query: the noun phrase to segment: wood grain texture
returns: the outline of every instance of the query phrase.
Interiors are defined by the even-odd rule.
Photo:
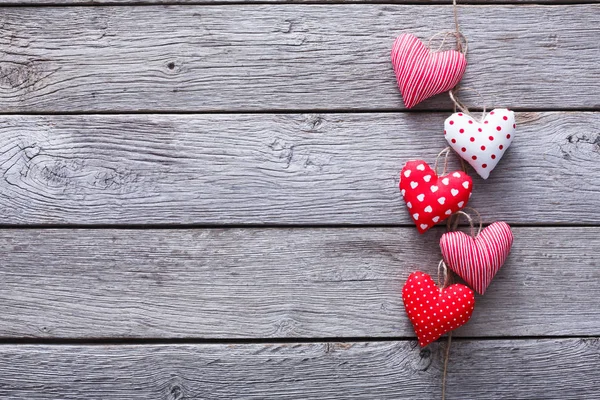
[[[5,8],[0,15],[0,50],[4,54],[0,69],[0,108],[1,112],[154,111],[402,109],[402,105],[389,57],[394,38],[403,31],[410,31],[425,39],[440,31],[453,29],[452,6],[350,4],[346,5],[314,5],[89,7],[23,8]],[[461,6],[461,27],[469,40],[469,64],[463,83],[480,91],[489,105],[542,109],[590,109],[600,107],[597,94],[600,89],[600,47],[596,39],[600,34],[600,5],[526,6]],[[445,94],[423,104],[420,108],[450,109],[450,102]],[[481,99],[464,93],[465,103],[481,105]]]
[[[418,269],[435,276],[440,255],[438,242],[443,229],[435,229],[424,238],[412,228],[326,229],[96,230],[0,230],[1,277],[0,302],[0,337],[79,338],[202,338],[210,339],[344,337],[415,337],[401,301],[401,288],[410,273]],[[515,243],[511,254],[483,297],[479,296],[471,322],[456,332],[457,336],[480,337],[554,335],[600,335],[600,311],[598,307],[600,271],[596,255],[600,253],[600,228],[561,228],[514,228]]]
[[[186,5],[236,3],[246,3],[250,4],[257,3],[282,3],[286,4],[293,3],[311,3],[309,4],[321,3],[325,4],[332,3],[346,3],[350,4],[357,3],[374,3],[374,0],[0,0],[0,5],[37,5],[41,6],[56,5],[62,6],[69,5],[111,5],[115,6],[120,5],[124,6],[157,5],[163,4],[170,5]],[[472,4],[492,5],[503,4],[563,4],[567,3],[582,4],[598,3],[600,0],[468,0],[468,2],[463,1],[459,1],[459,4],[464,5],[465,3]],[[388,0],[387,3],[394,4],[412,4],[421,3],[424,5],[448,5],[448,1],[444,0]]]
[[[0,123],[0,207],[4,224],[406,224],[412,225],[398,189],[398,174],[406,160],[420,158],[433,163],[437,153],[447,145],[441,132],[447,114],[366,113],[362,114],[293,114],[50,116],[6,116]],[[600,113],[518,113],[517,138],[489,179],[484,181],[474,174],[474,190],[471,205],[480,210],[485,221],[504,220],[509,223],[600,224],[600,213],[590,212],[600,207]]]
[[[341,398],[372,399],[375,393],[377,399],[432,399],[441,397],[441,375],[443,346],[435,344],[421,352],[412,342],[357,343],[317,343],[295,344],[113,346],[0,346],[0,367],[3,372],[0,381],[0,395],[4,399],[50,399],[80,400],[92,398],[161,399],[174,400],[193,398],[212,399],[337,399]],[[558,399],[592,399],[598,392],[597,380],[590,377],[590,371],[600,360],[600,341],[596,339],[456,341],[452,344],[446,399]]]

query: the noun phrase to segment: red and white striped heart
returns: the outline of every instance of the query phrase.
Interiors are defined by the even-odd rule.
[[[444,334],[465,324],[471,317],[475,303],[474,292],[463,284],[455,284],[443,289],[438,288],[432,278],[428,274],[418,271],[410,275],[402,290],[402,296],[405,309],[413,326],[421,348],[436,340]]]
[[[406,108],[411,108],[425,99],[452,89],[461,80],[466,68],[466,59],[462,53],[454,50],[433,53],[415,36],[411,34],[402,34],[395,40],[391,54],[391,58],[398,85],[402,95]]]
[[[472,192],[472,179],[462,171],[456,171],[446,175],[438,177],[435,171],[423,160],[414,160],[406,163],[400,174],[400,182],[399,187],[410,214],[419,232],[423,233],[436,224],[444,220],[454,213],[464,208],[467,204]]]
[[[478,293],[483,295],[495,275],[508,257],[513,241],[513,235],[509,225],[504,222],[494,222],[479,233],[476,238],[459,231],[445,233],[440,240],[440,245],[443,258],[448,267],[461,277],[464,281]]]
[[[516,129],[514,112],[507,109],[494,109],[484,118],[483,123],[476,121],[470,116],[463,113],[455,113],[446,119],[444,129],[445,138],[453,149],[474,168],[483,179],[487,179],[510,145],[514,137]]]

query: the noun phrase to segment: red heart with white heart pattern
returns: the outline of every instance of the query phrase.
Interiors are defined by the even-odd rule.
[[[503,222],[496,222],[483,229],[475,238],[459,231],[445,233],[440,240],[440,245],[443,258],[447,265],[451,269],[478,293],[483,295],[496,273],[504,263],[510,251],[513,241],[513,235],[509,225]]]
[[[421,347],[423,347],[436,340],[444,334],[465,324],[471,317],[475,303],[474,292],[463,284],[455,284],[443,289],[438,288],[432,278],[428,274],[418,271],[410,275],[402,290],[402,296],[405,309],[412,323]]]
[[[455,113],[446,119],[444,132],[446,140],[455,151],[472,166],[483,179],[488,179],[490,172],[494,169],[506,150],[510,145],[514,137],[516,129],[514,112],[507,109],[494,109],[484,118],[483,123],[476,121],[470,116],[463,113]]]
[[[462,171],[456,171],[439,177],[433,169],[423,160],[414,160],[406,163],[400,174],[400,182],[399,187],[410,214],[419,232],[423,233],[433,226],[466,206],[472,191],[472,179]]]
[[[454,50],[433,53],[415,36],[411,34],[402,34],[395,40],[391,54],[392,63],[397,80],[406,108],[411,108],[425,99],[449,90],[457,85],[465,71],[467,62],[463,54]]]

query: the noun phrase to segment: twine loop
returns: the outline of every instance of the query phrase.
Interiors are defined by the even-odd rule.
[[[447,171],[448,163],[448,159],[449,155],[453,152],[451,147],[445,147],[436,157],[434,167],[434,171],[437,176],[442,176],[446,175]],[[442,155],[444,155],[444,166],[443,170],[441,174],[439,174],[438,170],[438,166],[439,160]],[[461,157],[458,157],[461,165],[462,170],[466,173],[467,172],[466,165],[464,161]]]
[[[459,87],[461,88],[456,87],[448,92],[450,98],[454,105],[454,112],[456,112],[458,107],[459,110],[475,119],[476,119],[471,113],[466,105],[457,99],[456,94],[461,91],[469,91],[473,92],[478,95],[481,100],[482,106],[482,112],[481,117],[477,120],[482,123],[486,113],[486,108],[485,99],[481,93],[477,90],[473,88],[467,87]]]
[[[440,175],[438,172],[438,163],[440,158],[445,152],[444,159],[444,167],[441,175],[445,175],[447,171],[448,163],[448,157],[452,150],[451,147],[446,147],[441,152],[440,151],[436,157],[434,167],[434,171],[437,176],[441,176]]]
[[[448,269],[443,259],[438,263],[438,287],[440,291],[448,286],[449,279]],[[442,279],[443,276],[443,281]]]
[[[467,56],[468,44],[467,38],[459,31],[440,31],[431,36],[428,40],[427,46],[433,54],[434,53],[441,51],[445,44],[448,38],[452,36],[456,38],[456,50],[461,53],[466,57]],[[442,41],[438,48],[434,50],[431,48],[431,44],[434,39],[442,34],[443,36]]]
[[[482,229],[482,221],[480,213],[475,209],[471,207],[466,207],[459,211],[458,211],[452,216],[456,216],[453,224],[451,229],[450,229],[451,223],[451,219],[448,220],[448,229],[453,231],[457,230],[460,218],[461,215],[465,216],[469,223],[471,233],[471,237],[474,239],[479,235]],[[462,210],[468,210],[472,211],[477,217],[478,223],[479,221],[479,225],[476,235],[475,232],[475,228],[474,219],[471,215]]]

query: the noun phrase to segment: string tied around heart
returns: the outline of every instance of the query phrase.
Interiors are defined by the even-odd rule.
[[[460,88],[456,87],[449,91],[449,95],[454,105],[454,113],[459,109],[468,115],[475,119],[464,104],[457,99],[456,94],[461,90],[465,91],[470,90],[476,92],[481,99],[483,106],[483,111],[479,120],[482,124],[486,113],[485,100],[479,91],[469,88]],[[460,32],[460,28],[458,20],[458,13],[457,0],[453,0],[453,8],[455,27],[456,49],[466,57],[467,56],[468,44],[467,38]],[[452,332],[449,332],[447,344],[445,349],[442,378],[442,390],[441,399],[445,400],[446,396],[446,391],[447,373],[449,361],[452,338]],[[451,223],[452,217],[448,219],[447,230],[457,230],[461,214],[464,215],[467,219],[471,228],[471,237],[476,238],[473,219],[469,214],[463,211],[457,211],[454,224]],[[448,285],[450,278],[448,269],[443,259],[438,263],[438,286],[441,286],[440,291]],[[434,169],[437,176],[439,159],[444,153],[444,166],[442,176],[446,174],[448,163],[448,158],[451,151],[451,147],[446,147],[437,155]],[[481,217],[477,210],[470,208],[477,216],[479,221],[479,229],[476,235],[479,235],[482,225]],[[437,51],[442,48],[450,34],[445,33],[441,44]],[[462,158],[459,157],[463,171],[466,171],[466,166]],[[428,41],[428,47],[430,47],[431,40],[437,35],[435,35]],[[443,275],[443,282],[441,278]]]
[[[471,207],[466,207],[454,213],[448,220],[447,225],[447,231],[456,231],[458,227],[460,216],[464,216],[468,220],[471,232],[471,236],[474,240],[479,235],[482,229],[482,221],[480,213],[475,209]],[[440,291],[448,286],[451,278],[449,270],[443,259],[438,263],[437,274],[437,285]],[[469,210],[475,214],[476,214],[479,226],[476,234],[475,232],[475,227],[474,218],[468,213],[462,210]],[[452,221],[453,217],[455,217],[453,223]]]
[[[440,151],[436,157],[434,167],[434,171],[436,175],[440,176],[438,169],[438,165],[440,157],[444,154],[444,166],[441,175],[445,175],[447,171],[449,154],[450,154],[452,149],[449,147],[447,147]]]
[[[471,235],[474,240],[481,231],[482,227],[482,222],[480,214],[476,209],[470,207],[466,207],[462,210],[470,210],[477,215],[477,218],[479,222],[479,228],[475,236],[474,220],[472,216],[466,212],[461,210],[454,213],[451,218],[448,219],[447,227],[448,231],[455,231],[458,227],[460,216],[465,216],[469,223],[471,230]],[[450,331],[447,336],[448,338],[444,356],[442,379],[442,400],[445,400],[447,374],[452,336],[452,332]],[[443,285],[440,291],[447,286],[450,278],[448,269],[443,259],[442,259],[438,265],[438,287],[442,281],[441,276],[443,276]],[[454,223],[451,222],[453,216],[456,217]]]
[[[453,0],[453,8],[455,27],[455,32],[457,51],[462,52],[466,58],[467,50],[467,40],[465,36],[460,32],[460,27],[458,21],[458,11],[457,0]],[[464,38],[465,44],[464,53],[462,47],[461,38]]]
[[[447,226],[448,231],[453,231],[457,230],[460,219],[460,216],[464,216],[469,222],[471,234],[474,240],[480,233],[482,229],[482,221],[480,213],[475,209],[471,207],[466,207],[453,214],[451,218],[448,219]],[[444,356],[442,380],[442,400],[445,400],[447,374],[447,370],[449,361],[451,343],[452,339],[452,332],[449,332],[447,336],[448,338]],[[438,287],[440,287],[440,291],[448,285],[450,278],[450,274],[443,258],[438,265]],[[469,210],[476,215],[477,221],[480,223],[476,234],[475,233],[475,227],[474,218],[468,213],[462,210]],[[455,221],[452,223],[453,216]]]
[[[456,87],[448,92],[450,98],[454,105],[454,113],[456,113],[457,109],[477,120],[482,124],[486,113],[486,106],[485,99],[481,93],[477,90],[473,88],[467,87]],[[458,100],[457,93],[462,91],[470,91],[475,93],[481,100],[482,108],[482,112],[480,118],[475,118],[469,110],[465,104]]]
[[[460,26],[458,20],[458,10],[457,1],[453,0],[453,10],[455,29],[454,31],[447,31],[439,32],[433,35],[428,41],[427,47],[431,49],[431,43],[433,39],[441,35],[443,35],[442,43],[440,45],[434,52],[440,51],[444,45],[448,37],[454,36],[456,40],[456,50],[464,55],[465,59],[468,51],[468,41],[466,37],[460,30]]]
[[[452,148],[448,146],[438,153],[436,157],[434,167],[434,171],[437,176],[441,176],[446,175],[448,164],[448,159],[450,154],[453,153]],[[440,175],[438,169],[439,159],[443,156],[444,158],[444,165],[443,170]],[[465,173],[467,172],[466,165],[464,161],[461,157],[458,157],[461,164],[461,168]]]
[[[483,224],[480,213],[475,209],[471,207],[466,207],[461,210],[454,213],[452,217],[455,217],[453,223],[451,222],[452,218],[448,218],[447,227],[448,231],[453,231],[457,230],[460,220],[461,215],[465,217],[469,223],[471,233],[471,237],[474,239],[479,235],[482,229]],[[475,214],[478,222],[479,222],[479,226],[476,235],[475,232],[475,227],[474,218],[469,214],[462,210],[469,210]]]
[[[440,291],[441,291],[448,286],[449,279],[450,279],[447,266],[446,265],[443,259],[438,264],[438,272],[437,270],[438,276],[437,275],[438,281],[438,287]]]
[[[442,31],[436,33],[429,38],[427,43],[427,47],[434,53],[441,51],[449,37],[455,37],[457,42],[456,48],[458,52],[462,53],[466,58],[468,49],[468,41],[466,37],[462,33],[458,31]],[[433,40],[443,34],[441,44],[434,50],[430,47]]]
[[[447,267],[443,259],[438,263],[438,285],[440,292],[447,287],[450,279],[450,275]],[[444,357],[443,371],[442,380],[442,400],[445,400],[446,383],[447,375],[447,370],[449,359],[449,354],[451,343],[452,335],[451,331],[447,334],[448,340]],[[443,275],[443,281],[441,278]]]

